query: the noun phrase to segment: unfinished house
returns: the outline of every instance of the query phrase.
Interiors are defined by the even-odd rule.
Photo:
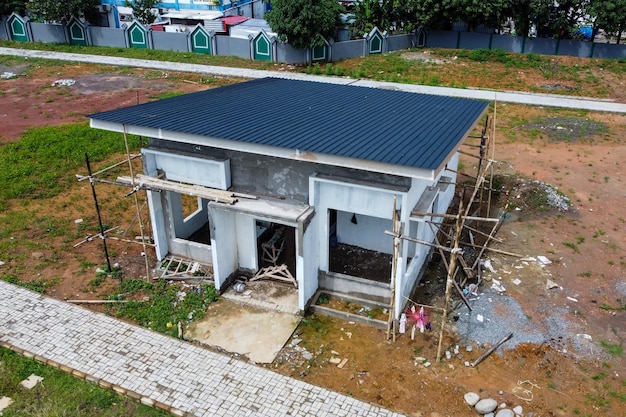
[[[150,144],[141,150],[144,173],[135,177],[135,187],[146,189],[157,259],[173,255],[213,265],[215,286],[223,291],[242,270],[252,274],[264,268],[292,278],[299,291],[299,308],[304,310],[319,289],[389,304],[393,293],[396,318],[413,290],[428,259],[431,247],[411,242],[403,243],[392,272],[393,238],[384,232],[393,229],[394,212],[404,235],[426,242],[434,241],[433,228],[426,225],[442,219],[415,213],[445,213],[453,199],[460,146],[488,108],[488,102],[364,87],[269,78],[255,80],[91,115],[91,127],[147,137]]]

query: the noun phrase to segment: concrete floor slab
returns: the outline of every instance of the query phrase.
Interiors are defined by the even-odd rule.
[[[253,305],[241,303],[228,299],[221,299],[209,307],[204,318],[191,324],[185,333],[185,337],[213,347],[218,347],[226,351],[247,356],[252,361],[256,363],[271,363],[290,337],[300,321],[300,317],[293,314],[260,308]]]
[[[255,363],[271,363],[290,337],[302,318],[298,313],[298,291],[293,285],[270,281],[246,282],[245,291],[237,292],[230,287],[218,301],[210,305],[204,318],[193,323],[186,330],[185,337],[213,347],[218,347],[228,352],[242,354]]]

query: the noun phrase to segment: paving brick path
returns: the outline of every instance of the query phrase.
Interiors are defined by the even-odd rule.
[[[347,416],[402,416],[397,413],[298,380],[292,379],[240,360],[144,329],[86,309],[35,293],[0,280],[0,345],[120,393],[180,416]]]

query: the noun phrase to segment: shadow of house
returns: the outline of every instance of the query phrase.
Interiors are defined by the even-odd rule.
[[[319,288],[386,303],[390,302],[392,279],[395,284],[396,317],[418,281],[431,249],[415,243],[402,244],[395,277],[388,265],[376,266],[377,273],[369,273],[367,268],[343,268],[367,258],[389,263],[393,239],[384,232],[393,228],[394,204],[404,235],[431,243],[435,238],[429,223],[439,220],[430,216],[414,216],[412,212],[445,213],[453,199],[460,146],[486,111],[488,102],[380,89],[290,80],[265,78],[91,115],[91,127],[140,135],[151,139],[142,152],[144,174],[137,182],[147,191],[157,259],[173,255],[213,264],[215,287],[224,291],[241,269],[256,272],[268,262],[287,265],[297,284],[299,309],[305,309]],[[248,115],[226,123],[218,109],[248,108]],[[193,209],[182,202],[193,197]],[[338,255],[344,265],[335,266]]]

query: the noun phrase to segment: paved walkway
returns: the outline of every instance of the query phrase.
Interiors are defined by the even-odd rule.
[[[626,104],[608,100],[580,97],[573,97],[551,94],[543,94],[519,92],[450,88],[365,80],[356,80],[348,78],[311,75],[300,73],[284,71],[270,71],[181,63],[139,59],[81,54],[32,50],[26,50],[0,47],[0,55],[4,55],[61,60],[99,64],[124,66],[215,75],[230,77],[253,78],[274,77],[279,78],[305,80],[338,84],[347,84],[406,91],[418,93],[478,99],[493,101],[532,105],[569,108],[618,113],[626,113]]]
[[[371,416],[392,417],[400,414],[297,380],[289,378],[260,367],[120,321],[102,314],[35,293],[0,280],[0,345],[115,391],[177,415],[202,416]]]

